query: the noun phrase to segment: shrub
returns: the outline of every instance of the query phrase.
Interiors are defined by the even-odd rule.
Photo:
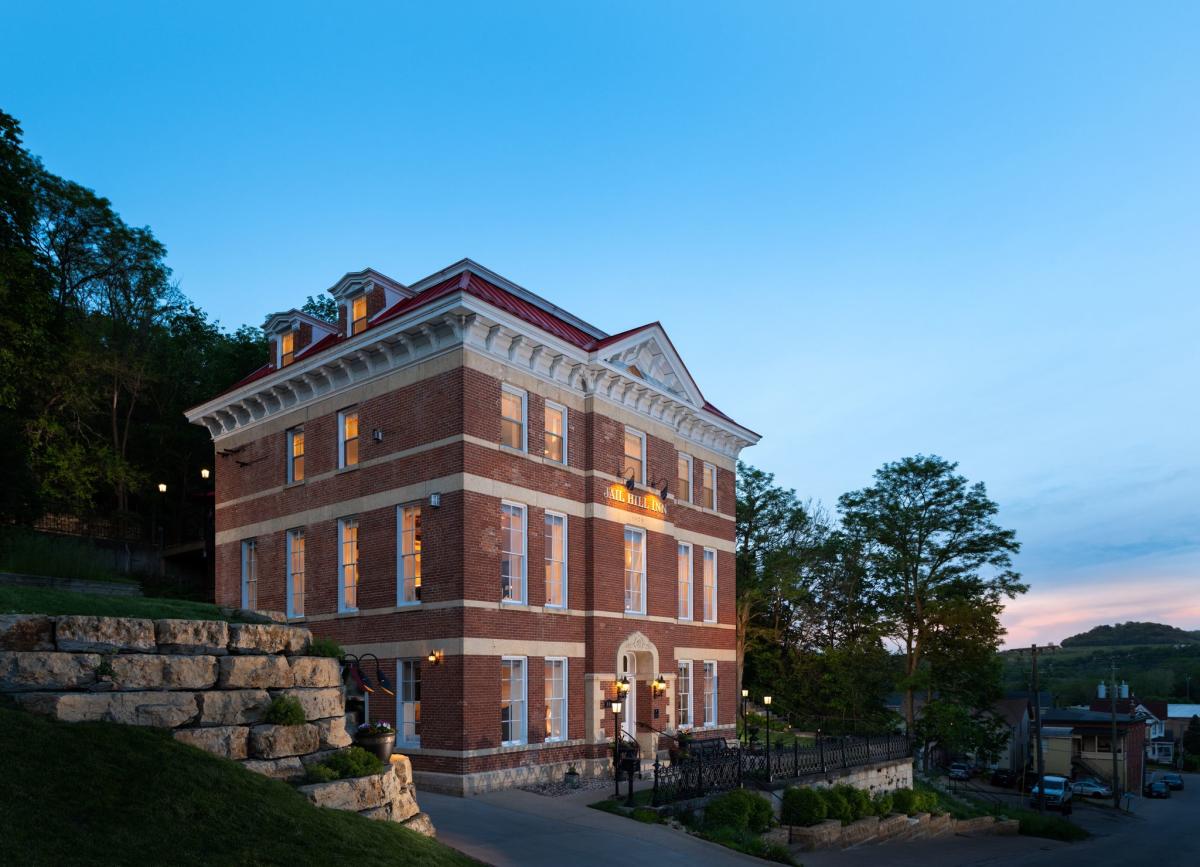
[[[810,826],[825,820],[828,814],[826,804],[818,791],[810,788],[790,788],[785,791],[782,804],[781,821],[787,825]]]
[[[278,696],[273,699],[264,716],[264,722],[276,725],[303,725],[306,721],[304,711],[298,699],[288,696]]]
[[[1090,835],[1084,829],[1059,816],[1021,810],[1017,816],[1019,823],[1019,833],[1023,835],[1040,837],[1071,842],[1085,839]]]
[[[939,812],[940,802],[936,792],[931,790],[915,790],[917,812],[927,812],[932,813]]]
[[[792,865],[796,864],[786,846],[766,843],[762,838],[746,830],[738,830],[728,827],[721,827],[704,833],[705,838],[728,848],[750,855],[781,863]]]
[[[344,655],[344,651],[340,644],[333,640],[328,638],[316,638],[311,642],[308,654],[312,656],[316,656],[339,659],[340,660]]]
[[[377,756],[360,747],[353,746],[346,750],[335,753],[321,762],[308,766],[307,775],[311,782],[325,782],[336,779],[359,777],[380,773],[384,770],[384,765]]]
[[[837,787],[849,805],[852,821],[860,819],[873,814],[873,807],[870,796],[865,790],[847,785]]]
[[[873,808],[874,814],[882,818],[887,816],[893,812],[894,806],[893,794],[881,792],[876,795],[873,800]]]
[[[911,789],[897,789],[893,794],[893,804],[896,811],[906,814],[910,816],[921,811],[919,805],[918,793]]]
[[[836,787],[819,790],[826,807],[828,818],[838,820],[844,823],[852,821],[853,814],[849,803],[842,792]]]
[[[750,805],[742,795],[747,794],[740,790],[735,790],[714,798],[705,806],[704,825],[706,829],[728,828],[734,831],[743,831],[748,828]]]

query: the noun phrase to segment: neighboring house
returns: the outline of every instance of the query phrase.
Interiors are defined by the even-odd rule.
[[[1112,733],[1113,722],[1111,713],[1077,708],[1059,708],[1046,711],[1042,717],[1042,735],[1046,772],[1068,776],[1096,776],[1107,781],[1112,782],[1112,760],[1114,747]],[[1122,788],[1140,791],[1145,768],[1145,741],[1147,728],[1143,720],[1135,716],[1119,713],[1116,717],[1117,737],[1115,747],[1118,763],[1117,778]]]
[[[1200,716],[1200,704],[1168,704],[1167,716],[1165,722],[1166,732],[1177,743],[1181,743],[1184,734],[1193,717]]]
[[[1127,684],[1121,684],[1115,706],[1118,714],[1129,714],[1143,720],[1147,728],[1146,737],[1146,756],[1148,760],[1168,764],[1174,762],[1175,746],[1175,738],[1167,733],[1168,703],[1159,700],[1140,699],[1131,694]],[[1098,697],[1091,702],[1090,709],[1102,713],[1106,712],[1110,713],[1114,702],[1111,697],[1106,697],[1107,686],[1102,683],[1098,688]]]
[[[1008,729],[1009,737],[1004,752],[998,757],[997,766],[1019,773],[1027,766],[1030,737],[1030,728],[1032,724],[1032,713],[1029,700],[1024,698],[1000,699],[992,708],[1003,720]]]
[[[387,676],[395,696],[378,687],[364,698],[363,716],[397,723],[397,750],[410,755],[419,784],[460,794],[558,778],[571,764],[585,774],[606,768],[616,725],[639,741],[649,761],[662,744],[657,732],[688,728],[718,736],[733,735],[737,707],[735,663],[735,480],[737,455],[760,437],[709,404],[658,322],[610,335],[472,261],[466,260],[408,286],[371,270],[348,274],[329,290],[339,305],[339,322],[330,324],[293,309],[267,318],[270,358],[246,379],[186,414],[210,432],[216,448],[216,602],[279,611],[362,657],[367,677]],[[609,704],[626,687],[620,720]]]

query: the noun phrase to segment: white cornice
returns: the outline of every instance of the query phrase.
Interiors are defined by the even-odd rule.
[[[206,426],[216,442],[281,413],[303,407],[344,389],[408,367],[456,346],[467,347],[535,377],[597,398],[669,426],[682,437],[730,457],[758,441],[759,436],[708,411],[685,396],[605,362],[611,346],[589,353],[461,290],[337,344],[309,359],[303,359],[187,411],[188,421]]]

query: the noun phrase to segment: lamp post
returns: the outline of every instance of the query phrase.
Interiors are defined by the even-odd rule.
[[[741,704],[743,731],[742,732],[743,738],[747,744],[749,743],[748,732],[747,705],[749,690],[744,687],[741,691]]]
[[[613,761],[614,777],[614,784],[615,788],[614,797],[618,799],[620,795],[619,778],[619,752],[620,714],[622,710],[623,704],[620,699],[615,699],[610,702],[614,715],[614,757]]]
[[[763,698],[763,703],[766,709],[766,746],[767,768],[767,779],[769,783],[772,779],[770,734],[771,728],[771,712],[772,696],[766,694]]]

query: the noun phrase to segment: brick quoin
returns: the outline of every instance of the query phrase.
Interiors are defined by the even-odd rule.
[[[693,663],[692,712],[698,736],[730,736],[738,707],[735,638],[734,484],[737,452],[758,437],[692,400],[674,424],[665,424],[655,402],[665,396],[683,405],[686,390],[639,381],[647,402],[618,401],[602,392],[604,377],[623,373],[628,367],[605,368],[602,348],[591,377],[565,382],[517,351],[525,345],[567,334],[582,342],[571,320],[539,298],[534,315],[520,305],[527,297],[493,279],[489,301],[522,318],[522,340],[509,339],[509,354],[488,354],[489,343],[469,344],[465,316],[411,329],[380,353],[352,349],[382,331],[393,312],[378,285],[367,293],[371,325],[363,335],[345,336],[344,312],[338,338],[312,356],[349,357],[362,365],[358,380],[339,381],[347,365],[329,371],[324,393],[314,396],[326,373],[288,387],[297,399],[275,407],[267,394],[194,419],[208,424],[216,442],[216,600],[223,605],[242,605],[242,544],[255,540],[258,608],[287,610],[287,530],[303,529],[305,536],[305,611],[298,621],[356,654],[372,653],[397,691],[403,659],[420,660],[420,745],[397,744],[411,758],[420,784],[459,793],[555,779],[571,764],[585,773],[605,773],[615,726],[611,709],[625,649],[632,650],[636,734],[646,762],[671,743],[662,733],[676,730],[675,679],[681,658]],[[506,501],[526,507],[526,605],[501,602],[501,506]],[[422,584],[420,604],[398,605],[398,507],[420,507]],[[525,658],[525,743],[506,746],[501,741],[501,669],[504,655]],[[565,609],[546,608],[546,511],[567,515],[567,603]],[[562,743],[546,741],[545,657],[567,657],[567,731]],[[358,611],[339,612],[339,518],[358,521]],[[624,613],[626,526],[645,530],[645,615]],[[526,392],[526,451],[502,446],[501,395],[505,383]],[[646,434],[646,482],[631,493],[652,505],[632,504],[621,481],[626,426]],[[544,414],[547,400],[567,407],[567,463],[545,459]],[[338,412],[352,408],[359,414],[359,463],[338,469]],[[677,618],[677,546],[681,540],[692,545],[692,620]],[[704,548],[717,551],[717,621],[704,623]],[[704,660],[717,661],[716,724],[701,732]],[[304,430],[305,479],[288,484],[288,431]],[[693,503],[675,499],[678,454],[693,456]],[[397,720],[397,700],[379,690],[366,698],[366,716]],[[698,503],[703,462],[717,466],[717,509]],[[723,439],[696,439],[696,419],[734,431]],[[421,284],[400,302],[419,314],[421,294],[442,291]],[[247,380],[247,389],[288,373],[270,367]],[[659,377],[686,376],[681,362],[669,359]],[[662,695],[652,695],[651,682],[662,673],[670,684]],[[395,357],[420,349],[426,354],[408,365]],[[660,510],[654,482],[670,488]],[[303,323],[303,346],[313,341],[312,328]],[[493,329],[515,328],[511,314]],[[469,263],[459,274],[485,274]],[[374,659],[363,667],[374,680]],[[650,353],[638,363],[659,364]]]

